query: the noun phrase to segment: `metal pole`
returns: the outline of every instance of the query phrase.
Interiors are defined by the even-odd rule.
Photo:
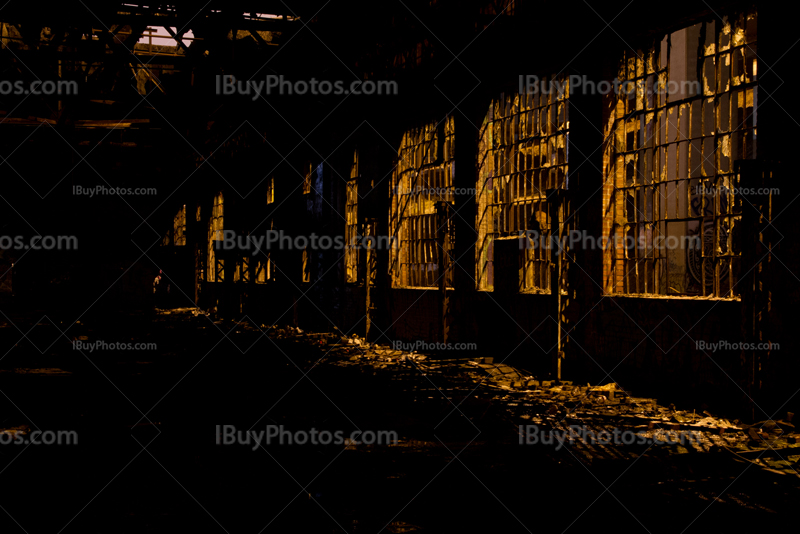
[[[552,299],[552,309],[557,313],[555,318],[557,341],[553,358],[553,367],[556,379],[561,380],[561,361],[563,357],[562,344],[562,315],[561,282],[562,272],[561,267],[562,243],[561,226],[564,191],[559,189],[549,189],[546,193],[549,200],[550,216],[550,262],[549,266],[550,274],[550,288]]]

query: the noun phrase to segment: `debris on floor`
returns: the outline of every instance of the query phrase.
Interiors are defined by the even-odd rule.
[[[543,380],[490,357],[449,359],[394,349],[390,346],[370,343],[356,335],[346,336],[339,333],[306,333],[297,327],[267,328],[268,336],[307,343],[323,351],[320,361],[332,366],[358,369],[362,372],[389,375],[391,380],[403,380],[416,376],[417,385],[412,388],[423,402],[439,399],[453,401],[477,395],[502,408],[504,418],[516,426],[535,425],[543,431],[570,437],[565,444],[576,460],[589,464],[599,459],[633,459],[651,454],[683,454],[727,451],[740,461],[752,463],[775,473],[800,475],[800,437],[791,421],[791,413],[782,421],[765,421],[749,426],[704,412],[678,410],[673,406],[658,405],[657,399],[636,396],[612,381],[603,385],[577,384],[570,381]],[[651,445],[646,447],[615,443],[594,442],[575,432],[577,427],[594,436],[626,432]],[[668,447],[653,447],[656,442]]]

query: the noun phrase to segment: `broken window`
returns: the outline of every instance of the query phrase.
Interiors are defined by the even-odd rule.
[[[182,246],[186,245],[186,207],[184,204],[183,206],[176,215],[173,222],[173,243],[177,246]]]
[[[222,282],[224,279],[224,259],[218,259],[216,256],[216,242],[223,240],[224,219],[223,214],[223,193],[219,192],[214,198],[211,217],[209,218],[208,229],[208,260],[207,264],[208,268],[207,277],[207,282]]]
[[[161,246],[182,246],[186,244],[186,238],[185,234],[186,230],[186,208],[185,204],[176,214],[173,218],[173,226],[166,231],[161,241]]]
[[[402,138],[396,167],[393,173],[391,195],[390,232],[400,247],[391,247],[391,267],[392,287],[425,288],[438,286],[437,229],[436,203],[441,201],[454,203],[453,181],[454,173],[454,121],[451,115],[438,124],[432,123],[420,128],[406,132]],[[446,249],[453,250],[453,237],[449,233],[445,238],[450,241]],[[448,287],[452,287],[452,273],[445,282]]]
[[[619,64],[620,92],[608,96],[605,121],[603,223],[604,247],[604,284],[607,293],[710,296],[729,299],[738,295],[739,247],[736,241],[741,217],[741,202],[733,161],[756,158],[756,13],[708,21],[670,33],[648,50],[627,51]]]
[[[549,292],[549,250],[543,246],[550,227],[547,190],[567,188],[569,123],[568,102],[568,79],[564,76],[545,78],[526,94],[515,94],[494,100],[490,105],[479,132],[477,196],[478,209],[476,225],[478,232],[476,252],[476,282],[479,290],[494,290],[494,241],[500,239],[518,239],[524,234],[528,246],[519,246],[519,287],[521,291]]]
[[[302,282],[310,282],[311,278],[311,266],[309,250],[306,247],[302,252]]]
[[[274,177],[270,177],[267,184],[267,191],[266,195],[267,199],[266,202],[268,205],[274,203],[275,199],[275,191],[274,189],[275,185],[274,181]]]
[[[358,283],[359,263],[358,220],[358,188],[359,164],[358,151],[354,151],[349,178],[346,185],[347,189],[346,194],[346,222],[345,235],[346,239],[345,260],[346,282],[351,283]]]
[[[237,260],[236,262],[234,274],[234,282],[238,282],[247,283],[250,281],[250,259],[248,256],[244,256]]]
[[[271,265],[269,256],[265,259],[260,259],[256,261],[256,270],[255,283],[260,284],[265,284],[271,277]]]
[[[177,27],[148,27],[143,30],[141,36],[138,40],[133,49],[133,53],[157,56],[173,56],[184,55],[193,41],[202,39],[195,38],[191,30],[180,31]],[[122,31],[115,31],[114,35],[126,35],[130,34],[130,26],[125,26]]]
[[[303,171],[304,169],[303,177],[304,175],[303,188],[303,194],[309,194],[312,189],[312,183],[313,175],[315,170],[311,162],[309,162],[304,165]]]
[[[272,269],[270,252],[266,252],[263,250],[256,250],[255,255],[255,284],[264,284],[272,278]],[[270,187],[271,191],[268,195],[268,204],[274,202],[274,178],[270,178]],[[274,230],[274,218],[270,216],[268,225],[270,230]]]

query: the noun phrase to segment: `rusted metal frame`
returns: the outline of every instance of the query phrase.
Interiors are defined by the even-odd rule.
[[[424,163],[430,152],[431,145],[438,139],[437,152],[440,147],[443,151],[444,138],[447,137],[441,124],[445,121],[440,121],[437,126],[430,141],[412,145],[413,146],[423,146],[422,163],[412,171],[408,170],[398,173],[398,182],[404,181],[402,175],[408,172],[414,172],[414,186],[416,186],[420,178],[422,173],[444,163],[445,162],[439,160],[438,153],[434,163]],[[410,193],[406,193],[407,198],[402,208],[398,205],[397,220],[398,234],[401,230],[402,224],[404,218],[401,214],[405,213],[409,205],[413,201],[418,202],[418,194]],[[426,215],[416,215],[413,220],[418,222],[414,226],[417,232],[421,232],[421,223]],[[416,239],[409,239],[401,240],[401,248],[403,245],[403,241],[413,243],[413,246],[422,246],[421,237]],[[409,266],[409,285],[412,287],[419,287],[415,284],[420,280],[411,280],[414,277]],[[402,272],[404,263],[399,261],[400,276],[401,280],[400,283],[402,288]],[[419,265],[419,263],[406,262],[405,265]],[[420,253],[419,249],[413,257],[419,258]],[[425,130],[423,125],[422,130],[423,140],[425,135]],[[402,154],[398,159],[398,165],[402,158]],[[417,278],[421,277],[421,273],[417,273]],[[427,274],[424,281],[427,285]],[[408,146],[400,151],[408,150]],[[406,217],[405,219],[410,222],[410,218]],[[439,265],[440,275],[442,271]],[[400,182],[396,186],[400,186]]]

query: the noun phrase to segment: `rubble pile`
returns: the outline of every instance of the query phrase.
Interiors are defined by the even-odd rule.
[[[357,369],[365,373],[390,375],[392,380],[411,380],[407,388],[424,400],[458,400],[473,396],[483,398],[500,407],[505,419],[517,428],[534,426],[559,438],[576,459],[589,464],[602,459],[635,459],[643,455],[706,453],[726,451],[738,460],[752,463],[775,473],[800,475],[800,435],[791,422],[791,413],[782,421],[765,421],[750,425],[717,417],[706,411],[699,413],[661,405],[653,398],[634,396],[614,382],[602,385],[576,384],[570,381],[543,380],[492,358],[446,358],[393,349],[389,346],[370,343],[356,335],[345,336],[338,332],[318,334],[305,333],[298,327],[270,327],[268,334],[278,339],[287,339],[314,345],[325,353],[319,361],[328,365]],[[614,436],[624,432],[637,438],[636,443],[629,444],[590,439],[585,436]]]

